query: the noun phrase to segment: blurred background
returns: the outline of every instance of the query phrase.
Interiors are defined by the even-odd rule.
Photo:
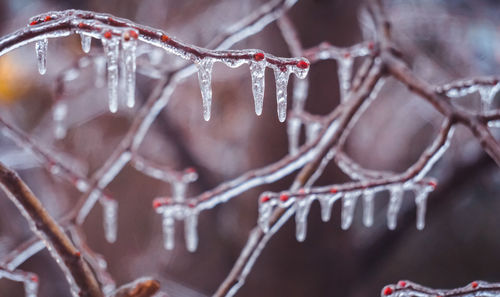
[[[332,221],[321,223],[319,204],[314,203],[309,216],[306,242],[295,241],[295,223],[291,219],[270,241],[237,296],[339,296],[348,297],[377,296],[384,285],[406,278],[430,287],[447,288],[462,286],[473,280],[500,281],[496,255],[499,248],[500,171],[463,127],[458,127],[449,149],[429,175],[439,179],[439,185],[429,198],[426,228],[422,232],[415,229],[415,208],[412,195],[406,197],[395,232],[387,230],[385,216],[388,197],[377,195],[375,223],[370,229],[361,225],[361,207],[357,208],[354,225],[347,232],[340,229],[340,204],[334,205]],[[96,81],[96,67],[103,54],[101,43],[93,39],[90,55],[83,54],[78,35],[49,41],[48,70],[44,77],[37,73],[34,43],[0,57],[0,114],[5,120],[29,134],[38,143],[63,159],[74,169],[89,176],[102,165],[126,133],[138,109],[147,98],[156,81],[149,76],[182,66],[183,60],[148,48],[138,57],[137,106],[111,115],[107,107],[107,88]],[[201,214],[198,229],[200,241],[196,253],[186,252],[181,223],[176,230],[176,248],[172,251],[163,250],[160,216],[150,207],[154,198],[172,193],[169,186],[145,176],[127,165],[107,189],[119,202],[119,227],[117,243],[109,244],[103,239],[101,207],[95,206],[84,226],[89,246],[106,258],[111,274],[119,285],[142,276],[153,276],[161,282],[163,291],[173,297],[210,296],[227,275],[245,243],[250,229],[256,224],[258,195],[264,190],[279,191],[288,188],[293,176],[271,185],[260,187]],[[257,117],[254,112],[248,67],[232,69],[218,63],[214,66],[212,120],[203,121],[198,80],[194,75],[178,87],[169,104],[154,123],[140,149],[140,155],[180,170],[195,167],[201,177],[189,187],[189,195],[196,195],[232,178],[280,159],[288,152],[286,124],[279,123],[276,115],[274,77],[268,69],[263,116]],[[499,74],[500,56],[500,2],[493,0],[465,0],[451,1],[429,0],[385,0],[389,17],[393,22],[394,36],[407,61],[419,76],[435,84],[443,84],[460,78]],[[26,25],[31,16],[48,11],[72,8],[105,12],[163,30],[185,42],[201,46],[208,44],[215,35],[262,5],[263,1],[235,0],[174,0],[50,1],[0,0],[0,36],[5,35]],[[414,162],[435,136],[442,119],[433,108],[394,80],[388,79],[377,99],[355,127],[344,149],[355,161],[370,169],[402,171]],[[364,40],[359,16],[362,0],[304,0],[295,5],[289,13],[305,49],[326,41],[338,46],[348,46]],[[52,176],[29,154],[4,137],[0,137],[0,161],[16,169],[55,218],[61,217],[81,195],[68,183]],[[326,114],[340,103],[336,61],[325,61],[312,65],[309,76],[311,83],[306,109],[313,114]],[[33,235],[18,211],[2,192],[0,202],[0,258]],[[18,268],[40,275],[40,296],[70,296],[67,284],[55,262],[43,250]],[[258,48],[278,56],[291,56],[276,24],[271,24],[259,34],[237,44],[234,48]],[[3,279],[0,283],[0,297],[24,296],[22,284]],[[325,185],[349,180],[332,164],[317,184]],[[66,118],[54,122],[53,109],[60,100],[69,105]],[[455,100],[467,108],[479,108],[479,98],[476,94]]]

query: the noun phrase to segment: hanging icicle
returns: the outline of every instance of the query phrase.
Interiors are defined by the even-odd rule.
[[[289,76],[290,73],[287,67],[282,69],[275,69],[274,71],[276,83],[277,108],[278,118],[280,122],[284,122],[286,118],[287,106],[287,91]]]
[[[118,85],[119,81],[118,70],[119,46],[119,39],[115,37],[111,31],[106,31],[103,35],[102,41],[105,54],[106,58],[107,72],[108,92],[109,108],[110,112],[116,113],[118,109]]]
[[[397,216],[401,207],[402,203],[403,195],[403,189],[398,185],[391,187],[389,191],[390,195],[390,199],[389,204],[387,211],[387,225],[390,230],[394,230],[396,228],[397,222]]]
[[[214,60],[209,58],[204,58],[196,64],[198,71],[198,77],[203,103],[203,116],[205,121],[209,121],[211,114],[212,95],[211,80],[212,71]]]
[[[42,75],[46,73],[47,65],[47,55],[48,43],[48,39],[45,38],[36,42],[35,46],[38,68],[39,73]]]
[[[254,99],[255,111],[257,115],[261,115],[263,108],[264,93],[265,87],[265,75],[266,63],[264,59],[264,54],[260,53],[254,55],[254,61],[250,62],[250,68],[252,83],[252,90]]]
[[[125,80],[125,98],[127,107],[132,108],[135,104],[135,95],[136,73],[136,50],[137,44],[138,32],[134,30],[128,30],[123,33],[122,48],[123,67]]]
[[[83,52],[85,53],[89,53],[91,48],[91,44],[92,38],[91,36],[84,33],[80,33],[81,44]]]

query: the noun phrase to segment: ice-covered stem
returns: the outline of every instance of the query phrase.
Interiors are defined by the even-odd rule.
[[[21,271],[22,270],[10,270],[1,266],[0,267],[0,278],[6,278],[15,281],[22,282],[24,283],[25,295],[27,297],[37,297],[38,285],[39,280],[37,275],[33,273]]]
[[[0,185],[2,189],[13,202],[22,214],[27,220],[34,233],[42,240],[53,257],[64,272],[74,296],[102,297],[103,295],[98,283],[86,262],[83,259],[81,254],[66,235],[56,221],[51,217],[25,183],[12,171],[0,163]]]
[[[463,287],[452,289],[433,289],[412,282],[407,280],[401,280],[396,284],[385,286],[380,293],[381,297],[410,297],[414,296],[425,297],[462,297],[485,296],[496,296],[500,295],[500,284],[496,283],[490,283],[483,281],[474,281]]]
[[[433,105],[440,113],[449,118],[454,122],[462,124],[468,128],[477,139],[482,147],[489,156],[500,166],[500,146],[489,130],[487,124],[481,120],[479,116],[473,113],[468,112],[454,106],[445,95],[437,92],[435,87],[414,75],[405,63],[392,55],[383,52],[382,57],[389,72],[397,79],[407,86],[409,90],[419,95]]]
[[[43,241],[37,237],[33,237],[28,240],[24,242],[8,254],[1,261],[1,266],[5,266],[7,270],[14,270],[20,265],[30,258],[35,254],[45,248]]]
[[[154,295],[159,291],[160,285],[158,281],[147,277],[143,277],[136,280],[130,283],[124,285],[120,287],[109,295],[107,296],[111,297],[150,297]]]

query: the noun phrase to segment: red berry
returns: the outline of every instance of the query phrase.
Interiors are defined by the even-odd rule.
[[[157,200],[153,200],[153,208],[155,209],[163,205],[163,203],[161,201]]]
[[[428,183],[431,187],[435,189],[437,187],[437,183],[434,181],[429,181]]]
[[[474,289],[478,287],[478,283],[474,281],[474,282],[471,283],[472,288],[474,288]]]
[[[189,208],[194,208],[196,206],[195,202],[189,202],[188,205]]]
[[[139,37],[137,32],[133,30],[131,30],[130,29],[129,34],[133,39],[138,39],[138,37]]]
[[[386,287],[383,292],[383,294],[387,296],[392,294],[393,293],[393,289],[390,287]]]
[[[258,53],[254,54],[254,59],[257,61],[261,61],[265,59],[265,55],[262,53]]]
[[[190,167],[184,170],[186,171],[183,171],[187,174],[197,173],[196,172],[196,170],[194,168]]]
[[[331,188],[330,191],[330,193],[334,194],[338,192],[337,188]]]
[[[402,287],[406,287],[406,282],[404,281],[399,281],[398,284],[398,286]]]
[[[264,203],[269,201],[270,200],[269,196],[264,196],[261,198],[261,202]]]
[[[289,199],[289,196],[285,194],[281,194],[283,195],[280,195],[280,201],[285,202]]]
[[[38,282],[39,281],[38,276],[34,275],[33,274],[30,278],[30,280],[34,282]]]
[[[38,21],[32,21],[30,24],[30,26],[32,26],[38,24]]]
[[[302,60],[301,60],[295,65],[299,68],[303,69],[307,69],[309,66],[309,65],[306,61]]]
[[[86,25],[84,23],[80,22],[78,25],[79,28],[82,28]]]
[[[51,16],[46,16],[44,20],[47,21],[48,21],[52,20]]]
[[[163,42],[168,42],[170,39],[167,35],[163,34],[162,33],[161,40]]]
[[[107,31],[104,33],[104,37],[107,39],[111,39],[112,35],[112,32],[111,31]]]
[[[80,257],[81,255],[81,254],[78,250],[77,253],[76,251],[74,255],[77,257]]]

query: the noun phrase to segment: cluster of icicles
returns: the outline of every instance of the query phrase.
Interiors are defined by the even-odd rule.
[[[258,222],[263,231],[268,232],[270,225],[271,216],[275,207],[286,208],[292,207],[295,209],[296,237],[298,241],[304,241],[306,236],[307,224],[307,218],[312,202],[318,200],[321,207],[321,218],[325,223],[331,219],[332,206],[339,198],[342,202],[341,223],[341,228],[345,230],[349,228],[353,221],[354,212],[357,200],[362,196],[364,209],[363,214],[363,224],[368,227],[373,224],[374,208],[374,198],[377,193],[384,191],[388,191],[390,196],[389,204],[387,210],[387,224],[389,229],[394,230],[397,224],[397,216],[402,204],[404,193],[406,191],[413,191],[417,208],[417,229],[422,230],[425,225],[425,219],[426,205],[428,194],[433,190],[436,185],[435,181],[428,179],[418,182],[411,182],[369,187],[361,189],[352,189],[340,190],[340,186],[334,186],[305,189],[293,193],[287,192],[275,193],[269,192],[265,192],[260,196],[259,203],[259,217]]]
[[[30,27],[50,22],[61,22],[70,20],[74,28],[74,32],[80,34],[83,51],[87,53],[90,51],[92,37],[101,40],[103,46],[106,59],[109,110],[114,113],[118,111],[119,105],[125,105],[131,109],[135,103],[136,50],[138,40],[164,49],[169,52],[191,61],[196,65],[203,103],[203,116],[206,121],[210,119],[212,96],[211,82],[212,78],[212,69],[215,62],[221,62],[230,67],[235,68],[245,64],[250,64],[250,69],[255,107],[256,115],[262,114],[265,85],[265,71],[268,67],[273,69],[276,81],[277,110],[279,121],[284,122],[286,118],[287,108],[287,88],[290,74],[293,73],[298,77],[303,79],[307,75],[310,64],[306,59],[286,58],[281,58],[256,50],[236,50],[216,51],[206,50],[185,44],[172,38],[160,31],[149,32],[148,36],[142,35],[137,26],[123,19],[113,19],[109,16],[106,20],[123,23],[129,26],[116,27],[106,24],[99,19],[103,16],[97,16],[93,19],[83,18],[83,16],[88,16],[88,12],[73,10],[59,12],[54,12],[35,17],[30,22]],[[64,31],[60,33],[51,33],[37,41],[35,46],[39,72],[45,74],[47,67],[47,60],[48,38],[67,36],[68,32]],[[125,96],[119,96],[120,72],[123,78],[124,84]],[[119,98],[124,98],[124,102],[119,102]]]

